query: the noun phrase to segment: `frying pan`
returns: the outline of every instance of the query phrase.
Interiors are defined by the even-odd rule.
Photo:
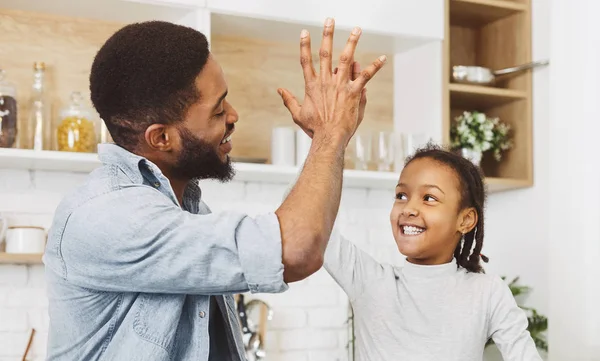
[[[473,66],[467,66],[461,65],[453,66],[452,80],[456,82],[463,83],[485,85],[493,84],[498,76],[514,73],[533,68],[548,65],[550,61],[546,60],[529,63],[513,67],[496,70],[495,71],[485,67]]]

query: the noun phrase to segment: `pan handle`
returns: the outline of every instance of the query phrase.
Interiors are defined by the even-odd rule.
[[[540,61],[532,62],[518,66],[507,68],[502,69],[494,71],[493,74],[496,76],[512,73],[532,68],[540,66],[544,66],[549,64],[549,60],[542,60],[544,61]]]

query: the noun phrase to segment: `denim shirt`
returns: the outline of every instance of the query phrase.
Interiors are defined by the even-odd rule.
[[[125,360],[130,361],[209,360],[210,337],[228,337],[231,347],[229,355],[218,355],[220,360],[245,360],[239,325],[232,294],[246,292],[279,293],[289,288],[284,282],[280,228],[276,215],[271,213],[253,218],[240,212],[212,213],[200,199],[200,190],[196,182],[190,182],[180,207],[168,180],[153,163],[116,145],[100,144],[99,155],[102,165],[92,172],[85,183],[63,199],[56,210],[43,259],[46,269],[50,321],[47,360]],[[210,298],[215,295],[221,301],[227,335],[209,335]]]

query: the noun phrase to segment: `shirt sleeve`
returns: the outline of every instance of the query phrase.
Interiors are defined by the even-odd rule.
[[[277,293],[287,289],[283,276],[281,236],[278,219],[274,212],[253,218],[240,212],[227,212],[202,215],[189,213],[178,207],[154,189],[142,187],[127,187],[115,192],[111,192],[87,201],[73,210],[63,230],[57,230],[53,237],[59,240],[51,246],[57,251],[47,256],[60,258],[60,266],[56,270],[67,280],[82,287],[104,291],[138,292],[153,293],[220,294],[249,292]]]
[[[336,226],[332,232],[324,257],[324,267],[336,282],[344,291],[350,300],[354,301],[357,297],[363,293],[368,282],[383,272],[383,267],[374,259],[340,234],[339,230]]]
[[[542,361],[534,342],[527,329],[528,325],[528,320],[525,311],[518,306],[507,284],[500,277],[494,277],[494,281],[492,286],[490,302],[490,326],[488,337],[491,337],[501,353],[505,361]]]

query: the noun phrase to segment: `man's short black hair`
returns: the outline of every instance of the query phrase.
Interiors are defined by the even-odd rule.
[[[127,25],[119,30],[109,38],[96,55],[91,68],[90,81],[91,101],[105,123],[115,143],[133,151],[148,126],[155,123],[167,124],[182,121],[191,104],[199,100],[200,95],[196,87],[195,80],[205,65],[210,53],[207,39],[204,34],[191,28],[162,21],[151,21]]]

